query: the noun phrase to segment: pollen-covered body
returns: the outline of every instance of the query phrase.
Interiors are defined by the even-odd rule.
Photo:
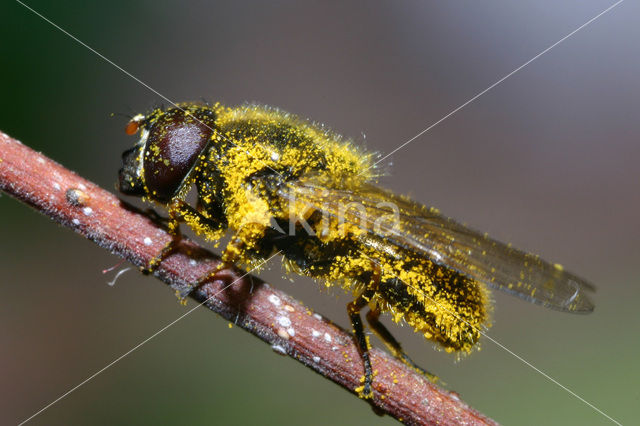
[[[391,247],[382,239],[349,235],[327,242],[313,237],[277,244],[287,261],[290,271],[321,279],[328,285],[338,283],[357,294],[363,292],[371,280],[375,267],[381,270],[380,280],[368,303],[372,309],[390,313],[395,322],[404,321],[426,337],[438,343],[447,351],[470,351],[479,338],[479,328],[487,322],[488,294],[478,283],[415,254],[397,247]]]
[[[287,209],[273,193],[286,182],[319,173],[324,175],[337,184],[350,181],[354,184],[365,181],[371,177],[370,156],[362,154],[353,147],[328,131],[306,123],[293,116],[275,109],[253,106],[249,106],[233,109],[215,106],[217,117],[215,131],[212,137],[214,141],[209,152],[202,154],[202,160],[195,168],[194,177],[202,207],[201,211],[206,212],[212,204],[222,204],[229,229],[240,230],[247,222],[258,223],[268,226],[272,216],[288,215]],[[211,186],[212,178],[217,182]]]
[[[250,106],[236,109],[218,108],[214,146],[196,167],[194,176],[199,198],[201,213],[220,212],[225,218],[211,217],[214,222],[225,223],[242,241],[234,249],[234,263],[252,267],[276,251],[281,251],[288,271],[320,279],[328,286],[338,284],[358,295],[369,283],[375,266],[381,269],[381,280],[369,305],[384,312],[389,311],[395,321],[404,320],[418,332],[439,343],[446,349],[469,351],[479,336],[478,329],[487,319],[487,296],[478,283],[401,247],[393,246],[376,235],[364,234],[359,227],[326,216],[316,211],[303,201],[282,197],[288,183],[306,179],[323,182],[323,187],[356,192],[363,183],[375,180],[371,157],[332,133],[275,109]],[[195,229],[207,238],[218,239],[219,235],[193,223]],[[216,184],[210,183],[214,175]]]
[[[594,288],[582,279],[547,262],[478,233],[418,203],[378,187],[373,155],[362,151],[324,128],[276,109],[251,105],[235,108],[182,103],[171,109],[154,109],[150,114],[135,116],[126,128],[129,135],[141,130],[139,143],[123,154],[123,166],[119,174],[119,189],[125,194],[144,197],[168,208],[169,230],[175,237],[148,266],[152,271],[180,237],[179,223],[184,223],[206,239],[216,242],[227,232],[232,236],[222,255],[223,264],[254,268],[275,253],[281,253],[288,272],[313,277],[329,286],[339,285],[355,295],[347,309],[365,368],[365,380],[359,395],[372,396],[373,371],[369,357],[369,344],[359,312],[368,306],[367,320],[371,328],[400,360],[419,370],[378,318],[387,311],[396,322],[403,321],[447,351],[469,352],[477,342],[482,326],[487,326],[490,307],[489,286],[542,305],[569,312],[591,312],[593,305],[585,294]],[[194,185],[198,195],[197,206],[190,206],[184,199]],[[214,270],[193,284],[199,285],[218,274]]]

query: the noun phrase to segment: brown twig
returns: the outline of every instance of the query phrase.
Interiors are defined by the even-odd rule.
[[[171,238],[165,231],[146,216],[134,211],[110,193],[0,132],[0,189],[31,206],[61,224],[72,229],[100,246],[140,267],[147,264]],[[269,286],[257,278],[247,276],[225,291],[221,291],[224,284],[219,281],[208,283],[189,296],[268,343],[277,351],[290,356],[327,378],[353,392],[359,386],[363,371],[361,360],[351,335],[280,291]],[[386,413],[407,424],[496,424],[493,420],[482,415],[462,402],[456,394],[439,388],[386,353],[374,348],[371,355],[374,368],[377,372],[374,382],[375,398],[370,401],[378,413]],[[176,252],[163,261],[155,275],[176,290],[180,290],[217,265],[219,259],[193,242],[185,240]]]

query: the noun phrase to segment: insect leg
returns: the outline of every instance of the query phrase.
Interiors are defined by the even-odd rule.
[[[201,277],[187,289],[181,292],[179,296],[182,299],[205,283],[212,280],[221,280],[229,284],[239,279],[239,277],[234,266],[238,262],[244,261],[247,257],[246,253],[255,246],[255,241],[261,237],[264,233],[264,228],[255,226],[246,226],[240,230],[233,236],[223,252],[221,261],[216,268]]]
[[[383,324],[379,321],[380,311],[378,308],[372,309],[366,314],[367,321],[372,330],[376,335],[389,349],[395,357],[399,359],[405,364],[421,374],[422,374],[428,378],[433,382],[437,381],[437,377],[415,364],[413,360],[405,353],[400,344]]]
[[[142,269],[143,274],[149,274],[156,270],[160,264],[175,248],[177,244],[182,238],[179,224],[180,222],[179,208],[169,208],[169,217],[167,225],[168,229],[167,229],[172,238],[161,250],[160,253],[153,257],[147,266],[148,267]]]
[[[215,223],[205,217],[192,207],[182,200],[176,200],[168,206],[168,212],[169,216],[168,223],[168,233],[173,237],[162,249],[159,254],[152,259],[147,267],[143,269],[143,273],[148,274],[154,271],[159,265],[175,248],[182,238],[182,235],[179,226],[180,222],[185,222],[193,229],[200,234],[204,234],[214,240],[220,230]]]
[[[362,358],[364,367],[364,385],[360,388],[356,389],[360,396],[365,399],[373,397],[372,387],[373,377],[373,371],[369,352],[371,348],[369,340],[364,331],[362,319],[359,312],[368,304],[375,293],[380,280],[380,269],[376,264],[368,287],[353,301],[347,305],[347,310],[353,329],[357,346]]]

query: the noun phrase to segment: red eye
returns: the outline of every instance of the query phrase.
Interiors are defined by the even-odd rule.
[[[139,122],[137,121],[131,120],[133,121],[129,121],[125,128],[125,133],[128,135],[133,135],[138,131],[139,127]]]

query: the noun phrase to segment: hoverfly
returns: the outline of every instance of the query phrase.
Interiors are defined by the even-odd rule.
[[[325,128],[274,108],[252,105],[233,108],[185,103],[165,109],[158,107],[147,114],[135,116],[126,127],[127,134],[141,133],[136,145],[123,154],[123,167],[119,173],[119,191],[164,205],[169,215],[169,230],[176,240],[180,237],[179,224],[183,222],[206,239],[217,242],[227,231],[233,234],[222,255],[224,266],[238,265],[247,268],[279,251],[287,271],[319,279],[329,286],[338,284],[354,293],[354,300],[346,306],[366,373],[359,391],[360,397],[371,398],[373,377],[369,355],[370,345],[359,313],[368,306],[366,318],[373,332],[406,364],[427,374],[414,364],[378,317],[387,311],[397,323],[402,320],[449,352],[470,352],[480,337],[480,327],[487,327],[491,303],[488,287],[500,290],[537,304],[567,312],[591,312],[594,306],[586,295],[595,288],[582,279],[554,265],[478,233],[418,203],[377,186],[379,175],[374,165],[374,155],[365,152]],[[188,191],[195,186],[198,197],[195,207],[184,201]],[[153,270],[171,249],[171,242],[148,266]],[[194,288],[217,275],[218,269],[193,283]]]

